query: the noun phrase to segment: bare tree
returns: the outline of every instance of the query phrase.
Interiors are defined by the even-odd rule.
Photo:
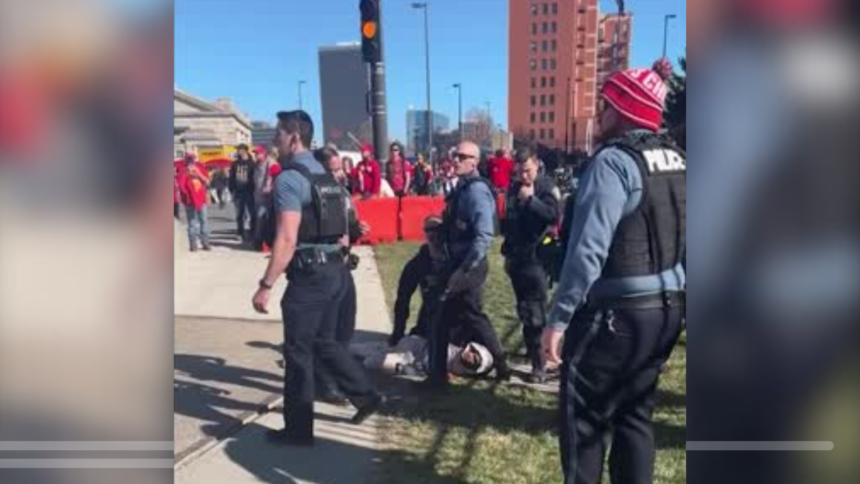
[[[488,147],[492,144],[493,119],[486,110],[475,108],[468,110],[464,124],[464,137],[475,142],[480,146],[484,147]]]

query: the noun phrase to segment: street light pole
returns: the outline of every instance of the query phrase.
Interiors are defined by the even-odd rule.
[[[299,110],[303,110],[303,97],[302,88],[305,83],[306,85],[306,81],[302,80],[301,80],[299,81],[298,82],[298,92]]]
[[[458,118],[459,134],[460,142],[462,142],[464,133],[463,132],[462,107],[462,83],[455,83],[452,87],[458,90]]]
[[[678,18],[676,14],[667,14],[664,18],[664,32],[663,53],[661,57],[666,58],[667,54],[668,42],[668,28],[669,20]]]
[[[412,8],[423,10],[424,18],[425,49],[426,75],[426,113],[427,145],[427,154],[432,164],[433,138],[433,134],[434,128],[431,101],[431,84],[429,26],[429,6],[427,2],[416,2],[412,4]]]

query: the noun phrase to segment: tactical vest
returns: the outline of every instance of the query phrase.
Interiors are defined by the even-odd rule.
[[[502,223],[503,234],[505,238],[502,248],[502,252],[505,257],[521,258],[526,259],[535,257],[537,248],[552,226],[532,215],[520,205],[518,196],[522,183],[518,182],[513,184],[507,195],[505,217]],[[540,199],[553,192],[554,188],[552,181],[542,175],[535,180],[534,190],[534,198]]]
[[[666,137],[650,133],[630,133],[609,142],[603,149],[612,147],[623,150],[635,160],[643,181],[642,199],[636,210],[621,220],[614,236],[603,272],[603,277],[612,278],[657,274],[674,267],[682,261],[686,252],[686,154]]]
[[[491,194],[493,189],[489,181],[479,176],[465,178],[461,178],[455,190],[448,195],[446,199],[446,207],[443,216],[442,234],[444,234],[446,245],[450,248],[453,244],[464,243],[469,243],[475,239],[475,227],[471,224],[465,222],[458,219],[459,205],[462,195],[468,191],[472,184],[480,182],[486,185]]]
[[[302,218],[298,236],[298,242],[304,244],[336,244],[348,231],[348,214],[346,196],[343,188],[330,173],[313,174],[305,166],[295,163],[284,164],[284,172],[293,170],[304,176],[311,184],[312,203],[302,207]]]

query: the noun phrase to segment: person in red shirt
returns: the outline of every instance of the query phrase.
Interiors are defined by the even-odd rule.
[[[373,158],[373,147],[368,144],[362,145],[362,161],[358,163],[356,168],[358,173],[358,194],[365,198],[378,197],[381,189],[381,170],[378,161]]]
[[[188,154],[186,158],[186,168],[179,181],[182,201],[185,206],[188,224],[188,235],[191,252],[197,252],[199,243],[205,251],[211,251],[210,238],[207,216],[207,209],[208,187],[210,183],[210,178],[205,168],[200,165],[195,154]]]
[[[488,169],[488,174],[491,182],[498,192],[502,193],[506,193],[510,186],[511,182],[511,176],[514,169],[514,163],[506,150],[498,150],[495,157],[489,160]]]
[[[411,165],[403,156],[403,149],[399,142],[395,142],[390,145],[388,163],[386,167],[387,171],[387,179],[396,196],[401,198],[408,194],[412,183],[413,169]]]

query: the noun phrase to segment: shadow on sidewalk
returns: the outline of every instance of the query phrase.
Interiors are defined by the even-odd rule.
[[[240,424],[241,419],[224,411],[237,411],[241,413],[260,411],[260,404],[244,402],[229,398],[230,392],[216,386],[199,383],[187,380],[182,377],[195,380],[246,387],[277,395],[282,393],[282,377],[271,373],[229,365],[223,358],[196,355],[176,354],[174,358],[174,413],[206,422],[202,427],[203,434],[213,437],[220,438]]]

